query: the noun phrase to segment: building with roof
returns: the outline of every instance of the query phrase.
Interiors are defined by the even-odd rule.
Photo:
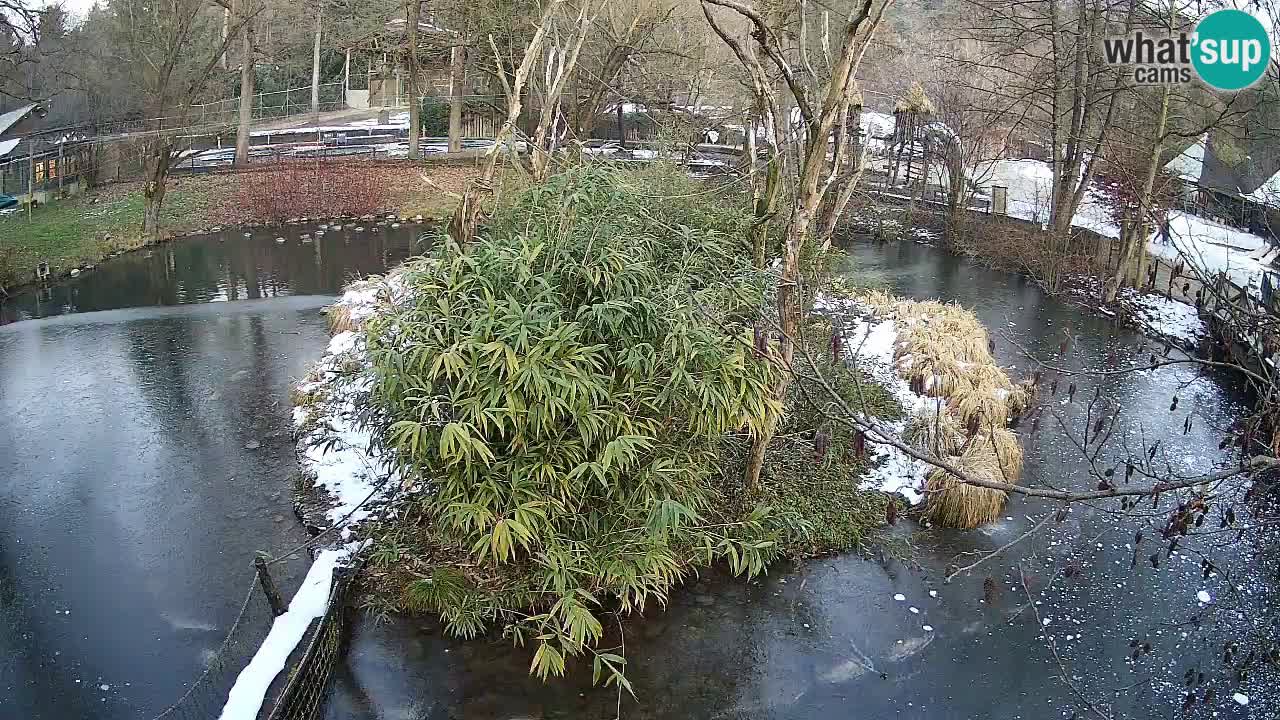
[[[393,18],[378,29],[344,44],[340,49],[346,52],[343,83],[346,107],[354,108],[387,107],[405,107],[408,103],[408,89],[407,70],[404,66],[404,51],[408,22],[403,18]],[[419,88],[423,95],[446,95],[449,90],[449,53],[458,41],[458,34],[424,18],[418,24],[418,50],[422,60],[420,67],[423,77]],[[351,73],[353,57],[365,72]]]
[[[1280,240],[1280,144],[1269,138],[1251,138],[1242,143],[1229,140],[1218,131],[1210,131],[1178,152],[1164,166],[1165,171],[1177,178],[1182,186],[1182,208],[1188,212],[1226,224],[1275,241]],[[1225,149],[1228,144],[1234,148],[1229,151]]]
[[[40,204],[56,197],[81,192],[86,182],[85,174],[90,165],[92,150],[80,137],[42,128],[47,113],[41,104],[31,103],[0,115],[0,194],[20,195],[24,203],[33,200]]]

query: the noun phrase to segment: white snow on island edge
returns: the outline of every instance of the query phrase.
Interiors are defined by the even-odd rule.
[[[301,586],[284,614],[276,618],[264,642],[249,663],[238,675],[220,715],[220,720],[256,720],[271,684],[284,668],[290,655],[301,641],[312,621],[324,615],[330,595],[334,571],[348,559],[356,546],[322,550],[318,553]]]
[[[257,720],[269,689],[306,633],[312,621],[325,615],[335,572],[364,547],[364,541],[352,541],[352,526],[371,518],[377,503],[396,487],[391,458],[382,456],[372,442],[372,434],[358,418],[356,409],[371,389],[372,379],[366,374],[341,371],[354,363],[368,366],[362,332],[346,331],[335,334],[309,380],[299,385],[297,391],[317,398],[306,407],[294,407],[293,421],[300,432],[299,453],[303,471],[313,476],[315,485],[326,493],[330,502],[326,515],[331,525],[343,525],[340,534],[344,544],[319,551],[285,614],[275,619],[265,641],[237,677],[218,720]],[[359,323],[371,316],[380,301],[397,296],[398,283],[380,278],[354,283],[335,305],[344,308],[352,321]]]
[[[918,409],[928,404],[927,398],[912,391],[908,382],[898,375],[894,361],[894,348],[899,336],[893,319],[876,320],[874,316],[866,316],[855,320],[845,333],[844,346],[846,356],[857,361],[858,367],[872,380],[886,388],[903,409],[902,419],[879,423],[886,433],[899,439],[905,430],[908,418]],[[922,491],[930,467],[924,462],[916,459],[889,444],[869,442],[869,453],[876,464],[866,472],[863,487],[901,495],[912,504],[918,504],[923,498]],[[829,297],[817,297],[815,301],[815,309],[840,312],[871,313],[870,309],[855,301]]]

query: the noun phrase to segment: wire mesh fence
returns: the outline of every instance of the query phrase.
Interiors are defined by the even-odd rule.
[[[346,106],[342,83],[330,83],[318,85],[318,106],[312,107],[312,86],[306,86],[253,94],[252,115],[254,120],[276,119],[316,112],[327,112],[342,109]],[[225,124],[234,124],[239,121],[240,97],[234,97],[213,102],[191,106],[191,114],[194,124],[203,126]]]
[[[210,720],[219,716],[228,698],[227,694],[245,662],[256,653],[273,621],[272,611],[258,586],[256,574],[249,573],[246,577],[243,589],[243,601],[222,642],[204,658],[204,670],[188,683],[184,692],[168,706],[152,717],[151,720]]]
[[[188,683],[185,690],[174,702],[148,720],[212,720],[219,717],[228,701],[228,692],[247,663],[259,650],[276,617],[260,586],[257,573],[246,576],[242,603],[222,642],[206,657],[204,670]],[[273,703],[269,697],[263,705],[270,708],[269,720],[316,720],[321,716],[330,680],[342,657],[348,601],[363,562],[356,557],[350,564],[335,569],[325,612],[308,630],[304,637],[305,649],[289,670],[282,688]]]
[[[336,569],[326,612],[317,623],[310,642],[277,700],[268,720],[317,720],[321,715],[328,686],[342,653],[347,599],[360,568],[359,562],[351,567]]]

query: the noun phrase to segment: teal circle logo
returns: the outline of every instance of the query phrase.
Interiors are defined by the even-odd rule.
[[[1264,74],[1271,59],[1271,42],[1265,28],[1259,20],[1247,12],[1233,9],[1223,9],[1209,14],[1197,25],[1192,56],[1192,64],[1202,80],[1215,89],[1231,91],[1247,88],[1257,82]]]

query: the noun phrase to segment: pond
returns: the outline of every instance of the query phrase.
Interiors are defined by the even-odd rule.
[[[0,431],[0,717],[57,720],[76,718],[151,718],[177,699],[217,653],[244,601],[255,551],[281,552],[308,540],[293,516],[291,474],[296,471],[288,391],[325,349],[328,337],[321,310],[349,278],[383,270],[411,254],[422,227],[405,227],[301,241],[302,227],[192,237],[114,259],[93,271],[47,290],[19,295],[0,307]],[[215,717],[239,668],[256,649],[271,618],[260,593],[254,592],[245,621],[222,656],[227,666],[198,687],[175,717]],[[276,581],[291,595],[309,562],[303,552],[276,568]]]
[[[37,719],[152,717],[178,698],[215,653],[241,608],[255,551],[277,552],[307,540],[290,513],[291,473],[295,471],[287,389],[323,351],[327,337],[319,310],[349,278],[383,270],[415,252],[420,228],[334,233],[303,243],[297,227],[189,238],[119,258],[56,288],[15,298],[0,308],[0,458],[0,716]],[[1117,717],[1180,717],[1183,673],[1193,666],[1217,692],[1214,706],[1195,705],[1190,716],[1267,717],[1277,709],[1270,670],[1256,670],[1242,681],[1221,662],[1225,639],[1271,633],[1273,560],[1231,535],[1183,549],[1155,569],[1146,562],[1166,513],[1119,517],[1112,506],[1081,506],[1007,553],[945,584],[946,569],[1017,539],[1050,510],[1045,503],[1014,498],[1000,523],[969,532],[932,530],[901,522],[888,539],[912,545],[907,561],[876,552],[818,559],[751,582],[710,573],[626,624],[624,640],[637,699],[591,685],[589,667],[545,684],[527,676],[529,654],[499,639],[453,641],[430,619],[357,620],[330,694],[325,717],[336,719],[565,717],[694,718],[1089,717],[1088,705],[1112,707]],[[1024,375],[1031,364],[1023,351],[1050,354],[1068,333],[1075,349],[1063,363],[1096,370],[1146,357],[1153,343],[1101,318],[1086,316],[1015,275],[990,271],[932,248],[907,244],[850,246],[852,278],[916,298],[941,297],[974,309],[995,335],[998,360]],[[1080,380],[1076,402],[1043,394],[1038,400],[1074,428],[1082,422],[1082,400],[1099,391],[1122,405],[1125,442],[1162,438],[1161,460],[1186,473],[1228,462],[1217,442],[1242,407],[1231,381],[1174,369]],[[1026,484],[1083,482],[1078,451],[1048,412],[1038,434],[1024,433]],[[183,706],[181,717],[215,717],[228,686],[270,621],[256,593],[225,663]],[[291,594],[307,564],[302,556],[278,570],[283,591]],[[1201,552],[1234,574],[1202,579]],[[1134,568],[1132,545],[1138,528],[1150,537]],[[1131,661],[1133,639],[1151,644],[1151,652]],[[1254,572],[1236,576],[1249,559]]]

